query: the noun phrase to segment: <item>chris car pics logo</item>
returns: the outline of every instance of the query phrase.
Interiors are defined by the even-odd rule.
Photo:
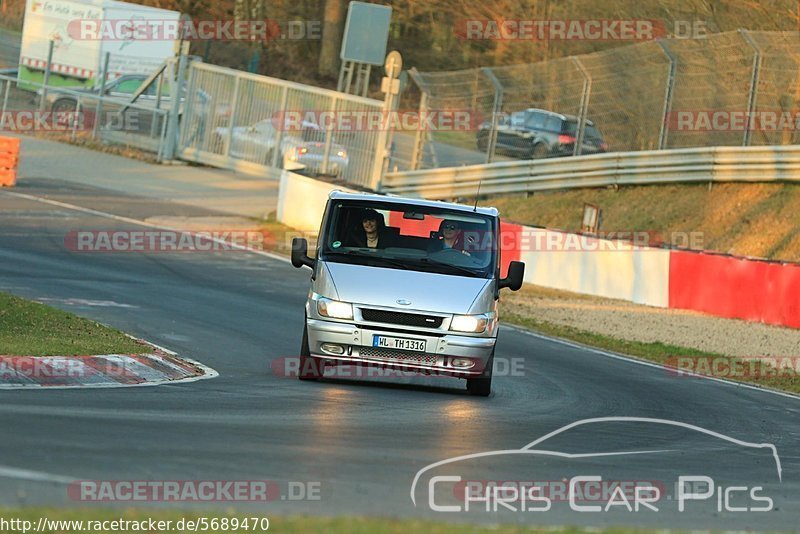
[[[782,483],[782,467],[774,444],[748,442],[691,424],[672,420],[638,417],[602,417],[582,420],[564,426],[537,439],[521,448],[480,452],[447,459],[430,464],[417,471],[411,486],[410,496],[414,506],[426,506],[436,512],[447,513],[470,512],[521,512],[526,513],[547,512],[565,504],[570,511],[580,513],[605,513],[619,511],[650,513],[668,510],[680,513],[695,510],[709,510],[718,513],[766,512],[777,509],[766,483],[750,484],[721,481],[694,467],[684,472],[676,468],[668,479],[615,480],[596,474],[576,474],[557,480],[537,480],[535,476],[517,480],[500,479],[492,481],[471,479],[467,476],[471,462],[499,463],[503,458],[514,460],[515,472],[525,474],[515,467],[525,459],[535,458],[547,459],[550,466],[558,459],[578,464],[585,459],[599,460],[604,457],[620,459],[636,457],[651,459],[665,453],[682,454],[686,451],[674,448],[642,448],[591,452],[571,453],[539,447],[543,442],[573,429],[604,423],[654,424],[698,433],[734,448],[761,449],[771,457],[778,484]],[[597,470],[604,462],[594,462],[592,468]],[[761,463],[770,473],[771,467],[767,461]]]

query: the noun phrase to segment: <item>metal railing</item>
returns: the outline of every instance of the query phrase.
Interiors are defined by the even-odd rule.
[[[514,161],[470,166],[389,173],[384,178],[382,192],[402,195],[419,196],[429,199],[452,199],[482,195],[621,185],[659,184],[683,182],[739,182],[800,181],[800,145],[759,147],[713,147],[612,153],[571,158],[528,161]]]
[[[575,137],[582,138],[585,120],[591,120],[600,132],[611,151],[630,151],[713,146],[787,145],[800,143],[800,129],[704,128],[683,127],[674,120],[680,114],[785,112],[796,113],[800,106],[800,33],[738,30],[695,39],[670,38],[616,47],[598,52],[534,63],[446,72],[410,72],[418,92],[420,110],[468,110],[475,118],[475,126],[482,122],[493,124],[490,142],[478,143],[477,132],[418,131],[402,167],[411,170],[452,166],[460,160],[469,164],[503,160],[501,151],[496,149],[496,117],[530,108],[538,108],[576,117],[581,126]],[[580,155],[582,144],[576,141],[574,155]]]
[[[277,177],[283,168],[302,168],[304,172],[337,177],[350,185],[377,188],[373,170],[380,132],[376,130],[337,130],[318,123],[321,116],[354,115],[361,112],[382,110],[384,102],[208,64],[193,62],[189,68],[187,103],[182,121],[178,152],[179,158],[238,171]],[[298,118],[303,118],[302,127],[297,128]]]

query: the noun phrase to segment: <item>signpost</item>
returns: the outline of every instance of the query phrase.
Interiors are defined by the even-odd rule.
[[[384,71],[386,75],[382,78],[381,89],[385,94],[383,109],[384,117],[396,111],[401,86],[399,77],[402,70],[402,55],[396,51],[392,51],[386,57],[384,64]],[[371,187],[374,190],[379,190],[382,179],[388,167],[391,154],[391,149],[394,131],[387,127],[379,133],[376,144],[376,156],[374,162]],[[386,124],[394,124],[394,121],[386,120]]]
[[[341,92],[350,93],[354,73],[356,77],[353,93],[366,96],[372,66],[378,66],[384,63],[392,10],[391,7],[356,1],[350,1],[339,58],[342,60],[337,88]]]

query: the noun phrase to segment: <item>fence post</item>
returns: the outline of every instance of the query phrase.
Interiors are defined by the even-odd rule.
[[[394,135],[394,127],[391,125],[392,121],[386,121],[386,127],[381,129],[378,133],[377,137],[376,148],[369,188],[375,191],[380,191],[384,177],[389,165],[389,158]],[[399,103],[399,91],[396,96],[392,88],[393,84],[399,74],[399,65],[396,72],[393,66],[398,64],[389,61],[390,55],[387,58],[386,74],[389,81],[382,108],[384,117],[388,117],[392,113],[396,111]]]
[[[76,133],[79,122],[81,122],[81,111],[83,107],[81,97],[78,97],[76,105],[76,111],[72,121],[72,125],[71,140],[75,141]]]
[[[754,57],[751,78],[751,84],[748,99],[748,110],[747,119],[745,122],[745,128],[742,146],[750,146],[751,140],[751,122],[756,105],[757,99],[758,87],[762,58],[762,52],[760,48],[745,29],[738,30],[744,41],[754,50]]]
[[[187,61],[187,57],[181,49],[178,62],[177,80],[173,87],[174,92],[171,96],[172,104],[167,117],[167,122],[166,145],[163,156],[167,160],[171,160],[175,159],[178,136],[178,128],[179,124],[178,117],[180,111],[182,91],[183,87]]]
[[[424,151],[423,146],[424,142],[423,137],[424,135],[422,123],[415,133],[410,165],[411,170],[418,170],[421,166]],[[419,108],[419,116],[422,117],[427,114],[427,107],[429,92],[424,83],[419,76],[418,72],[414,66],[408,72],[410,77],[415,83],[421,92]]]
[[[328,128],[325,133],[325,140],[322,165],[320,171],[323,175],[327,175],[330,154],[333,135],[333,128]],[[331,104],[330,106],[331,116],[336,117],[336,106],[339,98],[335,95],[331,97]],[[336,121],[328,121],[334,124],[336,124]]]
[[[492,163],[495,155],[497,136],[498,123],[503,103],[504,92],[504,88],[502,84],[490,68],[484,67],[480,70],[491,82],[495,91],[494,96],[492,114],[491,129],[487,146],[486,163]]]
[[[286,123],[284,114],[286,110],[288,101],[288,85],[284,85],[278,110],[278,117],[281,122],[276,129],[276,136],[274,142],[271,161],[271,166],[278,169],[282,169],[282,162],[279,162],[283,133]]]
[[[677,66],[677,58],[669,48],[663,39],[658,39],[658,43],[666,55],[670,62],[667,84],[666,85],[661,125],[660,128],[658,148],[662,150],[666,148],[668,139],[669,128],[668,127],[669,115],[671,112],[674,88]]]
[[[7,109],[10,87],[11,83],[11,79],[6,80],[4,93],[2,109],[2,113],[0,113],[0,130],[3,130],[5,126],[5,118]]]
[[[239,93],[240,81],[240,77],[238,74],[234,74],[234,86],[232,99],[230,119],[229,121],[228,130],[226,134],[223,154],[226,159],[230,160],[230,149],[232,144],[234,128],[236,124],[237,120]],[[230,168],[230,161],[228,163]]]
[[[104,89],[108,74],[108,70],[110,59],[110,52],[106,52],[104,59],[102,72],[100,73],[99,96],[96,103],[94,122],[92,130],[92,138],[96,140],[98,131],[98,126],[102,116],[103,107]]]
[[[577,128],[575,146],[573,153],[574,156],[580,155],[584,136],[587,118],[589,101],[591,93],[592,77],[577,57],[571,55],[571,58],[584,78],[584,82],[583,93],[581,98],[580,109]]]
[[[45,69],[42,91],[40,98],[40,111],[44,112],[47,104],[47,95],[49,82],[51,71],[51,67],[54,48],[54,41],[50,39],[49,43],[47,63]]]

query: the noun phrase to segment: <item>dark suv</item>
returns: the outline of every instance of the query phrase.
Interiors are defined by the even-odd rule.
[[[526,110],[502,116],[498,121],[496,147],[496,152],[515,157],[533,159],[573,155],[577,134],[578,117],[565,115],[545,110],[531,108]],[[601,135],[592,121],[587,120],[581,151],[582,155],[606,152],[608,148]],[[491,122],[485,122],[479,126],[477,134],[477,148],[484,152],[488,145],[492,126]]]

